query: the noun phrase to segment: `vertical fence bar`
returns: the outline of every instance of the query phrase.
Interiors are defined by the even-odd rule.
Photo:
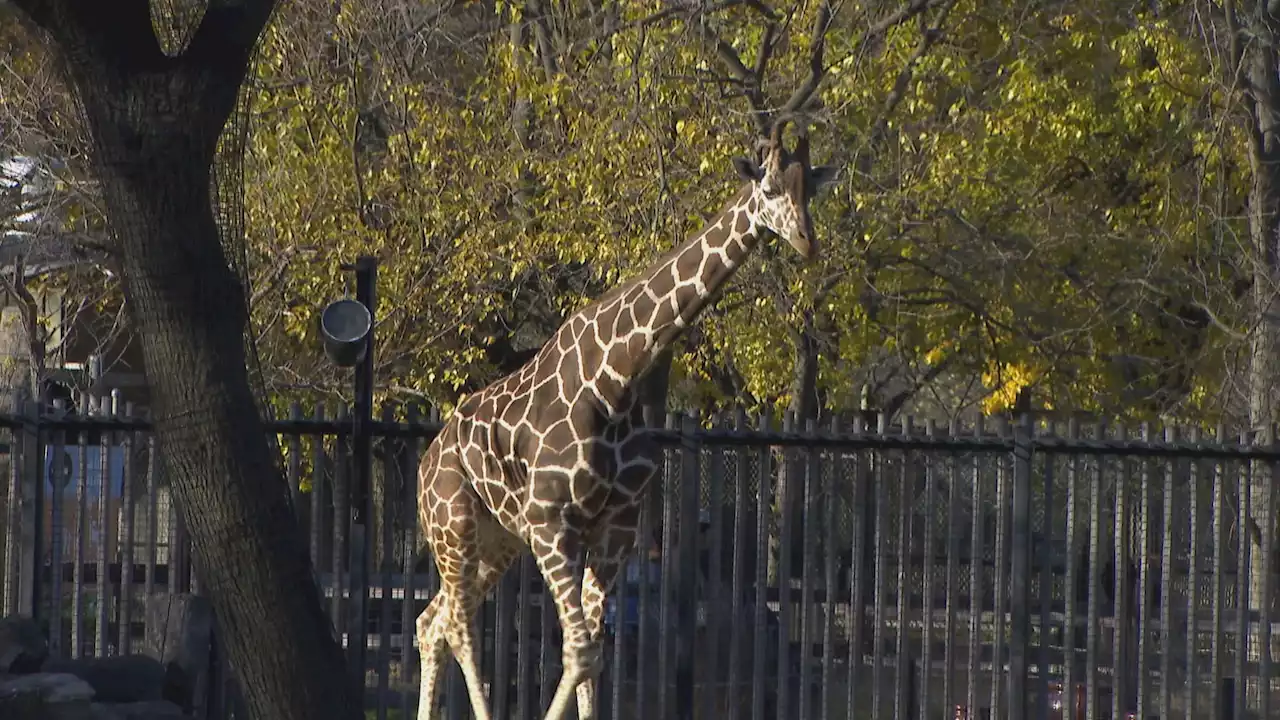
[[[672,451],[664,451],[664,480],[662,498],[661,541],[661,579],[659,587],[658,666],[658,686],[657,701],[662,717],[676,717],[675,701],[671,687],[674,670],[672,656],[674,650],[672,632],[676,622],[675,615],[678,611],[673,605],[671,596],[676,583],[674,546],[677,541],[677,504],[675,462]],[[679,416],[670,412],[666,418],[666,430],[680,430]]]
[[[494,642],[492,691],[491,692],[494,716],[507,717],[510,710],[510,692],[512,683],[511,658],[513,630],[512,626],[519,581],[519,573],[505,573],[496,585]],[[597,691],[594,697],[598,713],[600,702],[600,682],[597,680]]]
[[[945,466],[948,470],[948,495],[946,545],[946,578],[944,662],[943,696],[945,707],[949,710],[957,703],[959,692],[956,686],[957,656],[957,621],[960,575],[959,558],[961,547],[960,489],[961,479],[958,453],[948,453]],[[947,431],[948,438],[956,439],[960,433],[957,419],[952,418]]]
[[[779,480],[775,499],[776,505],[778,539],[775,565],[778,594],[778,641],[776,686],[778,713],[791,714],[791,639],[792,635],[791,568],[793,531],[791,506],[797,489],[797,481],[793,459],[794,453],[785,445],[781,450],[781,458],[779,462]],[[796,432],[796,414],[788,410],[783,419],[783,434]]]
[[[1224,588],[1223,566],[1225,559],[1226,522],[1224,517],[1225,507],[1225,481],[1222,461],[1215,461],[1213,467],[1213,536],[1212,619],[1212,630],[1210,654],[1211,710],[1215,717],[1220,717],[1222,702],[1223,660],[1222,655],[1223,636]],[[1224,426],[1218,425],[1215,435],[1216,444],[1220,445],[1224,443],[1226,435]]]
[[[925,486],[924,493],[924,534],[922,596],[922,618],[923,624],[920,659],[920,680],[918,684],[917,710],[919,714],[919,720],[926,720],[930,712],[930,679],[932,672],[934,609],[934,570],[936,561],[935,540],[935,518],[934,501],[936,478],[931,455],[926,455],[924,463]],[[926,422],[926,438],[933,441],[936,437],[936,425],[931,417]]]
[[[1049,698],[1051,617],[1055,571],[1053,567],[1051,548],[1055,546],[1054,525],[1055,466],[1058,455],[1053,454],[1043,454],[1043,488],[1039,494],[1043,497],[1041,541],[1032,547],[1038,547],[1040,608],[1038,630],[1035,634],[1037,651],[1036,717],[1043,718],[1048,716],[1050,709]],[[1069,687],[1063,686],[1062,699],[1068,703],[1071,696]],[[1064,635],[1064,660],[1069,659],[1067,636]],[[1052,436],[1055,430],[1051,424],[1045,430],[1045,435]],[[1028,478],[1029,495],[1035,493]]]
[[[910,716],[911,691],[909,674],[912,668],[909,633],[911,613],[909,582],[913,562],[911,554],[913,535],[913,503],[915,492],[914,454],[904,449],[900,455],[898,502],[899,520],[897,544],[896,603],[896,619],[897,629],[895,655],[895,720],[907,720]],[[913,417],[907,414],[902,420],[901,437],[905,439],[910,438],[913,432]]]
[[[18,612],[29,617],[35,624],[42,624],[42,592],[43,538],[42,526],[44,509],[45,485],[43,481],[42,434],[40,421],[42,412],[41,399],[38,394],[36,399],[26,402],[23,407],[25,421],[22,436],[22,462],[24,485],[20,525],[22,551],[19,556],[20,578]]]
[[[1087,614],[1086,633],[1086,710],[1087,720],[1097,720],[1099,713],[1100,695],[1098,685],[1098,666],[1101,650],[1099,607],[1103,564],[1101,555],[1102,533],[1101,507],[1102,503],[1102,486],[1104,471],[1103,459],[1099,457],[1094,460],[1094,471],[1090,473],[1089,502],[1089,541]],[[1096,425],[1094,429],[1095,440],[1103,439],[1105,431],[1102,426]]]
[[[398,440],[384,434],[381,439],[384,452],[380,508],[371,509],[369,519],[379,530],[381,551],[379,561],[381,572],[380,592],[378,596],[379,608],[379,643],[377,655],[377,720],[388,720],[388,693],[390,685],[392,607],[394,575],[394,541],[393,524],[395,499],[401,494],[394,491],[394,484],[399,476],[398,450],[400,445]],[[380,414],[384,427],[390,427],[395,421],[394,408],[385,403]],[[505,658],[508,644],[498,656]],[[503,674],[495,680],[502,683],[506,678]],[[372,471],[369,476],[372,483]]]
[[[1203,464],[1200,459],[1191,459],[1188,464],[1189,480],[1189,510],[1190,524],[1188,558],[1188,577],[1186,635],[1186,663],[1185,667],[1186,681],[1185,720],[1194,720],[1198,686],[1198,653],[1200,564],[1200,495]],[[1197,444],[1201,441],[1199,428],[1192,427],[1189,434],[1190,443]]]
[[[1234,676],[1235,710],[1238,717],[1247,713],[1246,694],[1248,683],[1247,669],[1248,651],[1251,638],[1249,609],[1250,603],[1250,583],[1251,567],[1250,558],[1251,488],[1252,460],[1244,459],[1236,462],[1237,482],[1237,513],[1236,523],[1237,531],[1236,586],[1235,661]],[[1248,435],[1242,432],[1238,441],[1241,448],[1246,448],[1250,443]]]
[[[651,644],[650,578],[651,572],[651,550],[653,546],[653,503],[647,501],[641,503],[640,524],[637,546],[639,572],[636,603],[637,607],[636,658],[633,705],[636,718],[647,717],[649,696],[649,677],[648,668]],[[641,407],[645,428],[655,427],[657,408],[651,405]],[[663,492],[665,477],[659,470],[650,481],[649,495]],[[521,720],[532,720],[531,715]]]
[[[860,450],[855,453],[853,460],[853,482],[850,527],[850,549],[851,563],[849,583],[850,611],[850,636],[847,662],[848,666],[848,686],[846,707],[851,709],[859,706],[859,689],[864,677],[862,670],[865,639],[866,617],[866,567],[868,516],[867,452]],[[854,418],[852,436],[859,439],[864,434],[864,418],[860,415]]]
[[[170,495],[170,512],[167,513],[165,531],[166,539],[167,593],[171,596],[177,593],[188,591],[182,555],[183,551],[182,543],[184,539],[181,514],[178,509],[176,499],[171,490]]]
[[[1163,530],[1161,560],[1161,588],[1160,619],[1161,631],[1160,654],[1160,692],[1158,700],[1158,710],[1160,718],[1172,718],[1171,689],[1173,674],[1172,656],[1173,652],[1173,588],[1172,579],[1174,572],[1174,479],[1177,460],[1169,459],[1164,464]],[[1178,441],[1177,430],[1172,426],[1166,426],[1164,436],[1165,443],[1172,445]],[[1195,634],[1189,621],[1185,630],[1189,637]],[[1189,585],[1196,580],[1193,572],[1188,574]],[[1194,528],[1194,517],[1191,524]]]
[[[699,600],[697,589],[699,558],[699,520],[700,448],[697,437],[698,421],[695,416],[686,414],[680,418],[681,442],[681,475],[678,548],[677,622],[679,630],[676,663],[676,687],[677,717],[693,720],[695,707],[694,688],[694,658]]]
[[[608,680],[609,695],[608,712],[605,717],[611,720],[622,716],[623,688],[627,683],[628,658],[634,654],[628,641],[631,608],[634,602],[632,567],[638,567],[643,573],[646,547],[639,532],[639,518],[637,518],[637,547],[632,550],[632,564],[624,565],[619,578],[611,595],[613,624],[611,636],[612,643],[608,648],[607,655],[611,656],[605,670]],[[606,608],[606,622],[610,611]]]
[[[1012,476],[1011,457],[1003,455],[998,459],[996,488],[997,528],[995,539],[995,564],[992,589],[994,633],[992,648],[992,670],[991,713],[993,718],[1003,718],[1007,713],[1001,710],[1006,691],[1002,681],[1005,677],[1005,642],[1007,626],[1006,616],[1009,594],[1009,540],[1012,505],[1005,500],[1010,496],[1014,480]],[[1008,439],[1012,430],[1008,418],[1000,418],[998,427],[1001,439]]]
[[[979,456],[975,452],[969,465],[971,469],[973,503],[972,508],[969,567],[970,575],[970,590],[968,624],[969,642],[967,675],[966,704],[969,718],[978,718],[978,679],[981,667],[982,647],[982,627],[981,620],[984,606],[983,583],[984,552],[983,547],[985,528],[982,498],[982,479]],[[973,438],[981,440],[985,432],[983,418],[978,415],[973,430]]]
[[[157,466],[158,458],[154,433],[150,432],[146,435],[147,451],[147,506],[146,510],[147,524],[147,546],[146,575],[144,583],[144,598],[149,599],[154,594],[158,561],[158,470]]]
[[[749,479],[748,449],[740,446],[735,449],[735,470],[732,542],[732,587],[730,621],[737,625],[744,616],[743,606],[747,587],[747,535],[748,521],[747,486]],[[742,658],[745,633],[736,631],[729,634],[728,680],[725,712],[731,716],[737,716],[740,706],[737,699],[742,682]],[[733,428],[736,435],[745,433],[747,426],[746,412],[739,405],[733,412]],[[619,720],[619,715],[615,713],[614,719]]]
[[[770,448],[761,445],[757,450],[757,491],[755,592],[753,611],[753,621],[752,720],[765,720],[765,702],[766,698],[765,677],[767,642],[766,635],[768,545],[769,531],[769,509],[772,498],[770,463]],[[771,429],[772,420],[767,408],[758,419],[758,428],[763,434]],[[639,718],[649,717],[638,714]]]
[[[303,498],[301,486],[302,480],[302,458],[301,435],[296,432],[291,432],[285,435],[284,445],[286,452],[287,462],[286,471],[291,500],[298,523],[299,528],[304,532],[304,542],[309,536],[309,527],[308,516],[304,511]],[[295,401],[289,407],[289,420],[294,423],[301,423],[303,419],[301,404]]]
[[[105,428],[100,432],[99,454],[98,515],[97,578],[95,654],[98,658],[108,655],[108,627],[110,602],[109,587],[110,559],[110,497],[111,475],[110,452],[114,440],[113,433]],[[105,420],[113,420],[114,412],[107,398],[103,398],[99,415]]]
[[[122,474],[121,511],[122,519],[123,551],[120,555],[119,626],[119,654],[126,655],[131,654],[132,626],[132,603],[134,591],[135,531],[135,492],[134,473],[136,469],[133,457],[136,445],[136,432],[131,429],[122,433]],[[134,420],[133,403],[126,403],[124,415],[127,420]]]
[[[67,488],[69,484],[71,467],[65,461],[65,430],[57,429],[48,432],[51,498],[50,503],[50,603],[49,626],[49,654],[54,657],[61,657],[63,653],[64,638],[63,633],[63,578],[65,547],[64,536],[65,515],[67,508]],[[54,415],[58,420],[66,416],[66,405],[63,399],[54,400]]]
[[[86,586],[85,570],[88,560],[86,542],[89,509],[88,492],[88,432],[82,430],[78,435],[77,464],[75,481],[77,485],[76,504],[76,526],[73,539],[74,549],[72,620],[71,655],[73,659],[79,659],[83,656],[87,642],[84,620],[86,601]],[[81,395],[80,417],[88,418],[90,410],[89,399],[87,395]]]
[[[702,662],[706,670],[702,675],[706,717],[712,717],[720,713],[717,707],[718,690],[721,686],[722,673],[720,661],[724,654],[721,638],[721,631],[727,619],[720,610],[724,599],[723,587],[724,513],[725,448],[713,447],[710,454],[710,476],[708,480],[709,528],[706,591],[701,600],[705,607],[707,651]],[[722,430],[727,429],[727,417],[716,417],[715,426]],[[694,668],[696,673],[698,663],[695,658]]]
[[[647,717],[650,695],[649,684],[651,680],[649,670],[653,640],[651,636],[653,631],[651,600],[651,577],[653,540],[654,536],[653,515],[654,509],[651,503],[642,503],[640,522],[641,549],[639,582],[637,592],[638,619],[635,685],[635,711],[638,718]],[[659,475],[652,480],[658,484],[651,492],[661,492],[663,488],[664,476]]]
[[[20,441],[21,426],[11,429],[9,437],[9,469],[5,532],[4,571],[4,587],[0,589],[4,602],[4,614],[8,616],[17,612],[20,587],[22,520],[21,507],[23,498]],[[22,409],[22,395],[15,393],[10,395],[12,408],[15,414],[20,414]]]
[[[824,479],[821,492],[824,524],[823,550],[824,568],[824,607],[823,626],[820,716],[824,720],[831,720],[832,715],[831,700],[831,691],[834,681],[835,621],[837,608],[836,539],[838,484],[843,476],[844,458],[842,450],[833,449],[828,456],[829,460],[828,471],[822,475]],[[830,433],[833,438],[841,435],[839,416],[831,419]]]
[[[1070,720],[1078,720],[1078,707],[1079,697],[1076,687],[1078,680],[1076,676],[1079,636],[1077,598],[1079,579],[1078,575],[1079,539],[1077,534],[1079,497],[1080,465],[1078,454],[1073,453],[1067,460],[1066,475],[1067,483],[1066,526],[1066,541],[1063,640],[1064,647],[1063,688]],[[1067,434],[1069,443],[1075,444],[1079,442],[1079,423],[1075,417],[1068,421]]]
[[[873,530],[875,541],[874,596],[873,621],[872,681],[872,715],[875,720],[882,718],[882,694],[884,670],[884,662],[888,564],[888,489],[883,470],[883,455],[875,453],[870,456],[873,463],[872,475],[875,488],[875,518]],[[877,419],[877,434],[880,439],[887,436],[887,418],[882,412]]]
[[[27,427],[24,433],[23,470],[26,475],[28,487],[31,491],[31,503],[22,510],[26,526],[24,533],[26,548],[23,558],[23,585],[22,610],[36,625],[45,624],[44,581],[45,542],[45,459],[41,454],[45,449],[44,429],[40,420],[44,414],[44,396],[38,394],[35,401],[27,403]]]
[[[1015,434],[1015,446],[1013,455],[1012,514],[1012,538],[1010,580],[1010,638],[1008,720],[1024,720],[1027,710],[1027,692],[1029,629],[1030,624],[1029,599],[1030,567],[1029,569],[1031,468],[1032,462],[1030,416],[1024,415],[1019,419]],[[997,587],[1004,587],[1003,583],[997,583]]]
[[[321,540],[324,523],[324,497],[326,457],[323,435],[315,435],[310,438],[312,446],[312,473],[309,528],[310,532],[310,551],[313,567],[317,576],[323,577],[321,554]],[[313,418],[317,424],[325,420],[325,406],[321,403],[315,403]]]
[[[349,473],[351,454],[347,447],[348,436],[334,436],[333,469],[333,555],[332,559],[333,579],[329,584],[333,595],[330,605],[334,628],[338,633],[338,643],[345,647],[347,643],[342,640],[348,637],[347,616],[343,611],[343,597],[351,586],[348,582],[346,563],[351,521],[351,477]],[[346,425],[352,419],[346,404],[338,405],[338,425]]]
[[[1150,617],[1152,607],[1150,566],[1151,560],[1152,516],[1152,462],[1150,458],[1145,458],[1141,461],[1139,523],[1137,545],[1139,583],[1138,594],[1138,650],[1136,667],[1137,675],[1136,691],[1137,700],[1135,709],[1141,719],[1147,717],[1149,709],[1148,700],[1150,691],[1151,629]],[[1149,444],[1154,439],[1149,421],[1143,422],[1141,427],[1142,441]]]
[[[816,497],[819,488],[821,467],[817,446],[812,442],[816,435],[816,420],[810,418],[805,421],[804,434],[809,442],[805,457],[802,492],[803,511],[801,544],[802,562],[802,574],[800,608],[800,648],[798,654],[799,668],[799,720],[812,720],[813,665],[812,658],[814,620],[814,574],[817,564],[816,556],[817,532],[820,520]]]
[[[418,615],[416,588],[416,561],[419,548],[418,535],[419,520],[417,511],[418,499],[417,469],[421,454],[421,441],[416,434],[406,440],[408,456],[414,459],[409,468],[410,472],[400,487],[402,519],[404,530],[401,567],[404,578],[401,608],[401,683],[409,686],[412,668],[421,666],[417,645],[416,620]],[[412,712],[416,713],[417,694],[411,686],[402,695],[401,716],[407,720]],[[415,432],[420,430],[418,404],[409,404],[405,421]]]
[[[344,560],[347,556],[348,531],[350,524],[350,493],[348,467],[349,457],[346,437],[340,434],[335,437],[333,472],[333,509],[332,520],[333,546],[330,560],[331,572],[330,590],[331,594],[331,616],[340,645],[345,647],[344,639],[347,635],[346,617],[343,611],[343,597],[347,588]],[[342,427],[350,421],[348,407],[342,403],[338,409],[336,421]]]
[[[532,631],[533,615],[531,586],[534,581],[534,561],[531,554],[522,554],[518,573],[519,581],[519,604],[517,630],[517,670],[516,701],[517,709],[515,717],[519,720],[532,720],[535,714],[530,687],[534,678],[532,659]]]
[[[1112,718],[1122,718],[1127,709],[1131,674],[1130,668],[1132,657],[1128,651],[1130,639],[1129,627],[1131,594],[1128,580],[1130,560],[1128,523],[1129,515],[1127,496],[1131,481],[1131,464],[1128,456],[1123,456],[1119,459],[1121,471],[1114,502],[1114,599],[1113,660]],[[1117,438],[1122,444],[1129,440],[1126,427],[1120,423],[1117,427]]]

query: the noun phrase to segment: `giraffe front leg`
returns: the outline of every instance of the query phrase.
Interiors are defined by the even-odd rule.
[[[582,595],[583,609],[588,627],[596,647],[603,647],[602,627],[606,599],[614,587],[618,576],[634,549],[638,529],[634,520],[627,522],[628,518],[639,513],[621,513],[612,520],[610,531],[605,534],[605,539],[592,550],[584,576]],[[600,669],[598,665],[594,672],[577,686],[577,695],[579,720],[590,720],[596,717],[596,689]]]

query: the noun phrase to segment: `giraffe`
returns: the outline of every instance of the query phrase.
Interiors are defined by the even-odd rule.
[[[602,664],[601,629],[605,598],[637,540],[642,495],[655,472],[660,450],[645,432],[636,388],[657,355],[672,344],[715,298],[767,230],[786,240],[807,261],[819,253],[808,204],[817,191],[837,179],[837,166],[810,166],[808,133],[801,130],[793,153],[783,145],[784,118],[757,145],[757,159],[733,158],[733,166],[745,184],[714,220],[639,274],[570,316],[534,357],[520,369],[464,399],[428,447],[419,466],[419,520],[441,576],[441,588],[417,620],[417,637],[422,656],[418,720],[431,720],[447,649],[461,666],[475,719],[490,720],[475,652],[477,641],[471,619],[483,598],[526,546],[530,549],[556,607],[563,634],[563,673],[544,718],[562,720],[575,693],[579,720],[594,718],[595,680]]]

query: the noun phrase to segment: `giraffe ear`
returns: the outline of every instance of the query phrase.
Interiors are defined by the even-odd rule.
[[[735,157],[731,160],[737,173],[743,180],[751,182],[759,182],[763,177],[763,171],[760,165],[744,157]]]

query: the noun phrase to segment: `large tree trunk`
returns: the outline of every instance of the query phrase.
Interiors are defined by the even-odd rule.
[[[1275,72],[1280,59],[1280,18],[1272,15],[1266,2],[1252,2],[1243,10],[1243,28],[1233,28],[1232,57],[1239,62],[1245,106],[1249,127],[1249,154],[1253,181],[1249,204],[1249,221],[1252,252],[1252,297],[1255,325],[1252,335],[1248,379],[1249,424],[1256,430],[1263,430],[1277,423],[1277,394],[1280,389],[1280,301],[1280,200],[1280,80]],[[1263,560],[1263,545],[1277,542],[1272,492],[1263,472],[1257,473],[1249,491],[1251,527],[1241,534],[1242,540],[1251,541],[1250,606],[1262,610],[1266,590],[1275,590],[1272,575]],[[1232,15],[1234,8],[1228,3],[1225,10]]]
[[[104,194],[105,211],[121,249],[125,297],[140,337],[152,394],[156,437],[177,504],[190,533],[196,568],[211,599],[252,716],[264,719],[358,718],[360,702],[344,671],[342,656],[323,611],[287,487],[270,450],[248,376],[244,339],[246,322],[245,291],[224,256],[211,202],[210,171],[218,137],[235,106],[253,46],[272,9],[271,0],[211,3],[189,47],[180,57],[167,58],[156,41],[146,0],[88,3],[75,0],[19,0],[19,6],[50,33],[66,57],[68,74],[82,100]]]
[[[793,432],[804,432],[809,421],[818,419],[821,410],[817,383],[820,346],[814,310],[807,310],[800,328],[795,333],[794,355],[788,412],[794,421]],[[786,505],[777,509],[788,518],[789,536],[788,540],[792,558],[790,567],[793,574],[800,571],[803,559],[802,529],[804,520],[803,506],[807,469],[805,453],[793,450],[781,452],[776,493]],[[778,545],[770,555],[769,577],[777,577],[777,567],[781,560],[778,551],[783,539],[779,536],[772,541]]]
[[[1270,15],[1262,3],[1257,3],[1252,24],[1253,40],[1247,63],[1248,85],[1253,101],[1251,111],[1250,156],[1253,179],[1250,200],[1250,232],[1254,254],[1253,301],[1257,321],[1250,354],[1249,400],[1250,422],[1254,428],[1272,427],[1277,421],[1277,393],[1280,389],[1280,300],[1277,294],[1280,289],[1280,211],[1280,83],[1275,70],[1279,61],[1280,19]],[[1252,518],[1258,529],[1252,534],[1255,544],[1251,565],[1251,607],[1261,608],[1269,576],[1260,547],[1263,542],[1275,543],[1275,522],[1270,481],[1252,483],[1251,494]]]

